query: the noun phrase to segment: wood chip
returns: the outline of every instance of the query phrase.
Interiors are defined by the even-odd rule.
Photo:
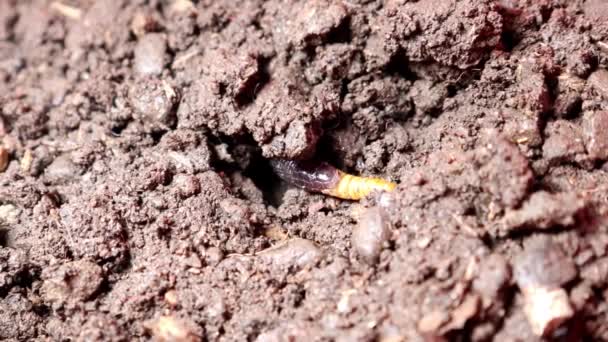
[[[32,151],[28,149],[29,150],[26,150],[20,162],[20,167],[22,172],[25,173],[29,173],[33,160],[33,156]]]
[[[82,10],[76,7],[71,6],[64,4],[60,2],[54,2],[50,4],[50,9],[57,12],[62,15],[68,18],[75,20],[80,20],[82,16]]]
[[[7,168],[9,163],[9,155],[8,151],[4,146],[0,146],[0,172],[4,172]]]

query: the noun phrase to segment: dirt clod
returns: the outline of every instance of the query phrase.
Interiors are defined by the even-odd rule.
[[[101,267],[87,260],[79,260],[54,267],[45,269],[42,275],[43,281],[41,289],[42,298],[46,302],[51,303],[55,306],[59,306],[66,303],[77,303],[88,300],[99,288],[104,279]]]
[[[548,238],[539,238],[531,240],[524,248],[524,251],[515,258],[514,271],[514,277],[517,283],[520,288],[527,288],[533,286],[560,287],[574,279],[578,274],[576,267],[572,260],[565,255],[560,246],[554,243]]]
[[[574,162],[584,159],[585,149],[582,131],[579,126],[564,120],[557,120],[549,123],[545,129],[545,141],[543,145],[543,157],[548,161],[553,164],[566,161],[569,162]]]
[[[479,275],[473,282],[473,289],[482,295],[487,302],[491,303],[495,298],[499,298],[502,294],[503,290],[508,286],[511,280],[511,268],[505,258],[499,255],[494,254],[482,259],[479,269]]]
[[[586,200],[578,194],[574,193],[558,193],[552,194],[545,191],[538,191],[531,195],[529,199],[523,204],[521,208],[507,212],[503,220],[504,230],[507,232],[523,228],[548,229],[558,226],[568,226],[573,225],[576,221],[577,217],[588,205]]]
[[[313,263],[321,257],[322,253],[315,244],[305,239],[295,238],[280,243],[272,247],[257,253],[257,256],[266,261],[278,267],[302,267]]]
[[[555,101],[553,105],[555,115],[560,118],[567,118],[576,115],[579,110],[582,103],[582,95],[585,85],[585,81],[573,75],[567,74],[563,74],[558,77],[558,86],[559,92],[556,97]]]
[[[583,127],[586,147],[590,157],[596,160],[604,160],[608,158],[608,111],[601,111],[597,112],[589,113],[584,116]]]

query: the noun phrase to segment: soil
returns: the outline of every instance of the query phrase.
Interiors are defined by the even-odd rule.
[[[32,1],[2,0],[0,4],[0,253],[0,339],[12,341],[135,341],[148,339],[183,341],[465,341],[608,340],[608,3],[601,0],[351,0],[261,1],[116,0]],[[308,159],[315,157],[353,174],[384,177],[400,184],[394,192],[374,195],[359,202],[343,201],[289,186],[270,171],[269,159]],[[532,283],[564,289],[575,314],[541,337],[529,326],[524,289]]]

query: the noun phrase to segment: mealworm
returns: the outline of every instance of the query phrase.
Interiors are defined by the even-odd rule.
[[[395,183],[380,178],[370,177],[361,177],[348,174],[324,162],[297,161],[291,160],[273,159],[270,163],[275,173],[282,179],[295,186],[314,192],[318,192],[338,198],[352,200],[359,200],[365,197],[374,191],[391,191],[396,187]]]

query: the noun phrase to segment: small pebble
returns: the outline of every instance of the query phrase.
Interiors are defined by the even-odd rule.
[[[351,242],[356,252],[367,262],[371,264],[375,263],[378,259],[383,247],[387,242],[391,235],[387,218],[383,210],[377,207],[371,207],[364,211],[361,216],[358,224],[352,232]]]
[[[150,330],[155,340],[165,342],[192,342],[201,340],[202,332],[194,323],[189,320],[182,319],[172,316],[163,316],[157,319],[143,323],[146,329]]]
[[[174,290],[170,290],[166,292],[164,296],[165,302],[169,305],[173,307],[177,306],[179,300],[178,297],[177,292]]]
[[[4,204],[0,206],[0,226],[5,225],[10,226],[17,223],[22,209],[18,209],[15,205],[11,204]]]
[[[175,107],[179,99],[178,93],[171,85],[164,81],[151,79],[135,84],[129,91],[129,101],[135,112],[135,118],[159,128],[166,129],[175,123],[176,118],[175,113]]]
[[[524,296],[525,297],[523,310],[530,325],[532,331],[538,336],[549,336],[574,315],[574,311],[570,303],[567,292],[561,288],[549,288],[541,286],[538,287],[534,286],[523,290]]]
[[[134,63],[135,71],[142,76],[151,75],[157,75],[161,74],[168,60],[167,51],[166,39],[163,34],[155,33],[144,35],[138,42],[134,52]]]
[[[187,0],[176,0],[171,4],[170,11],[177,13],[180,13],[189,12],[193,14],[196,14],[196,8],[194,4],[191,1]]]
[[[204,255],[205,259],[205,263],[208,265],[214,266],[220,263],[224,258],[224,254],[222,250],[220,248],[216,247],[208,247],[210,248],[206,249]]]
[[[65,183],[75,179],[79,175],[80,171],[78,167],[72,162],[69,155],[65,154],[55,158],[51,164],[47,166],[44,172],[46,180],[54,184]]]

